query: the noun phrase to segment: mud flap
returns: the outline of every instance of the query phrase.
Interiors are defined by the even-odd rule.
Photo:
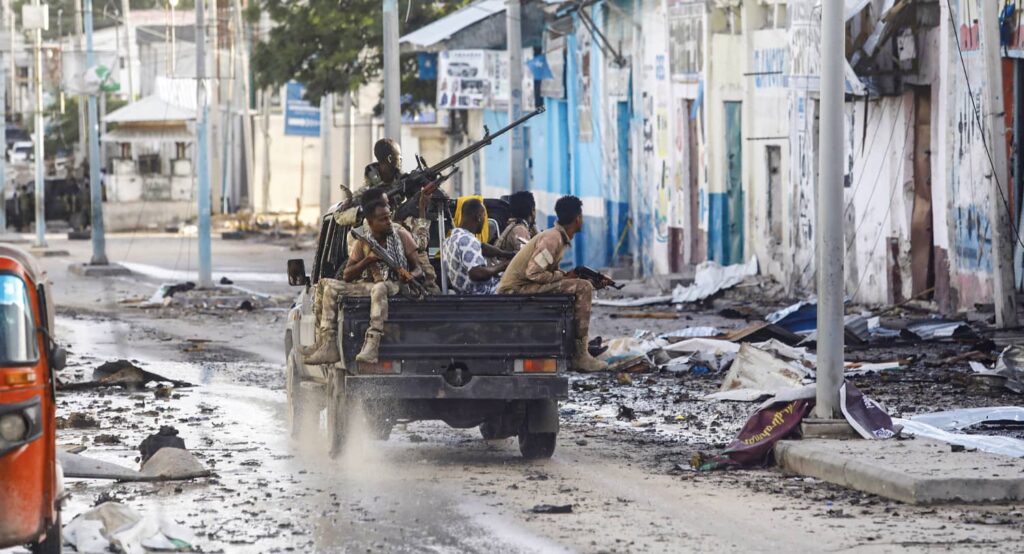
[[[527,428],[530,433],[557,433],[559,429],[559,419],[558,404],[557,400],[552,399],[528,400],[526,409],[527,421]]]

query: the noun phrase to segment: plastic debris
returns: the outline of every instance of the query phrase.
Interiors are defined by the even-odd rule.
[[[721,332],[717,327],[707,326],[701,326],[697,327],[691,327],[677,330],[659,335],[658,338],[668,340],[672,343],[672,339],[695,338],[712,337],[719,336]]]
[[[817,307],[816,300],[802,301],[767,315],[765,319],[769,323],[777,325],[793,333],[804,334],[812,332],[816,329],[817,319]]]
[[[743,389],[754,391],[747,394],[753,399],[774,394],[781,389],[798,387],[812,374],[803,364],[795,361],[788,361],[750,344],[742,344],[737,355],[721,385],[720,392]]]
[[[129,554],[142,554],[148,550],[177,551],[192,551],[197,549],[198,539],[191,531],[174,522],[151,515],[145,517],[130,507],[116,502],[105,502],[79,515],[65,526],[63,532],[64,539],[81,552],[104,552],[112,550]]]
[[[886,439],[891,438],[897,433],[892,420],[885,408],[875,401],[865,396],[855,386],[848,382],[844,382],[840,388],[840,408],[846,420],[863,439]]]
[[[688,286],[677,285],[671,295],[664,295],[627,299],[594,299],[593,305],[621,307],[636,307],[667,303],[690,303],[703,300],[722,290],[734,287],[747,278],[757,274],[758,265],[756,257],[751,257],[748,263],[723,266],[713,261],[705,261],[697,266],[694,282]]]
[[[1024,407],[1014,406],[1005,406],[1001,407],[967,408],[916,415],[912,417],[914,421],[931,425],[937,428],[948,431],[960,430],[984,423],[1009,422],[1024,423]]]
[[[974,435],[953,433],[915,419],[922,416],[916,416],[911,419],[893,419],[894,423],[902,426],[902,433],[911,436],[926,438],[963,446],[967,448],[975,448],[981,451],[996,454],[1018,457],[1024,457],[1024,440],[1001,436]]]

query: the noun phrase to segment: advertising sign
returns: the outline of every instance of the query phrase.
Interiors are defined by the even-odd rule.
[[[301,83],[291,81],[286,84],[286,94],[284,110],[285,118],[285,135],[294,136],[319,137],[320,133],[320,109],[304,98],[306,89]]]

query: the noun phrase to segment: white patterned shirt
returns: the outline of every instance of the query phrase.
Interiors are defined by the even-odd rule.
[[[499,278],[493,277],[485,281],[473,281],[469,275],[470,270],[479,266],[486,266],[487,262],[482,253],[482,247],[476,236],[460,227],[456,227],[444,243],[444,261],[447,271],[447,277],[452,288],[463,294],[495,294]]]

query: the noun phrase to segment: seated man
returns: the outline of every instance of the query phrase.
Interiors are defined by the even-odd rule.
[[[399,293],[402,278],[374,254],[368,245],[361,241],[352,241],[348,260],[342,274],[342,280],[322,278],[318,284],[321,295],[319,325],[317,333],[317,348],[304,359],[307,364],[332,364],[341,360],[337,344],[337,319],[338,299],[342,296],[369,296],[371,300],[370,325],[366,333],[363,348],[355,359],[361,362],[376,363],[380,339],[384,331],[383,324],[387,317],[387,297]],[[399,225],[392,223],[386,195],[380,188],[371,188],[363,193],[361,200],[365,223],[361,229],[368,239],[379,245],[399,264],[414,276],[421,275],[415,245],[411,234]]]
[[[574,196],[564,196],[557,201],[555,207],[557,222],[554,227],[538,234],[519,250],[509,265],[498,286],[498,294],[566,293],[575,295],[576,345],[576,356],[573,362],[574,368],[580,371],[599,371],[607,368],[607,364],[591,356],[588,350],[588,337],[592,298],[594,287],[589,281],[576,278],[572,272],[566,273],[558,269],[564,252],[572,239],[581,229],[583,224],[582,201]]]
[[[444,242],[443,259],[451,287],[458,293],[467,294],[495,294],[498,283],[498,276],[508,265],[507,259],[490,266],[484,257],[481,243],[477,237],[485,224],[485,212],[483,204],[478,199],[470,199],[463,204],[460,224]]]
[[[515,253],[532,238],[537,234],[535,200],[533,194],[528,191],[521,191],[513,194],[509,197],[510,213],[510,218],[495,245],[499,249]]]

